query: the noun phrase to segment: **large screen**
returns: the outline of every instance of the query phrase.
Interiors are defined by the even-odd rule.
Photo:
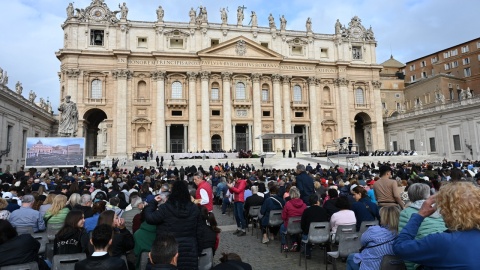
[[[26,162],[25,167],[71,167],[75,166],[80,167],[84,167],[85,155],[85,138],[81,137],[28,137],[26,145]]]

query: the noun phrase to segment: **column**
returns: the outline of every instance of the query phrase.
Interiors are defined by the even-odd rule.
[[[235,131],[236,127],[236,124],[232,124],[231,130],[232,132],[232,145],[233,149],[237,149],[238,151],[236,144],[236,135]]]
[[[113,71],[113,75],[117,80],[116,103],[116,113],[115,117],[116,135],[116,143],[115,141],[116,148],[115,152],[116,156],[127,156],[127,103],[128,99],[127,90],[127,80],[130,79],[132,74],[130,70],[121,69]]]
[[[163,153],[167,152],[166,142],[165,121],[165,71],[155,71],[150,74],[152,74],[152,78],[156,83],[156,105],[157,107],[155,112],[156,114],[156,123],[155,132],[157,150],[159,153]]]
[[[248,124],[248,140],[247,151],[250,150],[252,150],[253,152],[252,147],[252,125],[250,124]]]
[[[202,129],[201,127],[202,133],[202,141],[201,146],[203,150],[207,151],[211,151],[211,147],[210,120],[210,111],[209,102],[210,98],[209,91],[209,83],[210,71],[202,71],[201,74],[201,94],[202,92],[201,101],[201,117]]]
[[[284,123],[284,133],[293,133],[291,125],[291,110],[290,101],[291,103],[290,84],[291,76],[288,76],[284,75],[283,77],[282,75],[283,97],[283,101]],[[289,149],[291,149],[292,143],[292,139],[288,139],[284,141],[284,149],[288,152]]]
[[[222,72],[223,84],[223,127],[224,131],[223,138],[223,149],[226,151],[233,149],[232,146],[231,113],[231,96],[230,83],[232,74],[229,72]]]
[[[375,120],[377,124],[372,125],[376,128],[371,132],[375,132],[375,136],[372,140],[373,145],[373,149],[385,149],[385,138],[384,134],[383,121],[382,110],[375,107]],[[373,90],[373,104],[381,104],[381,92],[380,94],[381,82],[379,81],[374,81],[372,82]],[[426,141],[424,141],[424,149],[425,151],[427,145]]]
[[[187,151],[197,152],[198,148],[197,141],[197,108],[196,85],[197,72],[187,72],[189,82],[188,101],[188,124],[190,132],[188,138],[188,147],[186,146]]]
[[[348,85],[349,81],[345,78],[339,78],[335,80],[335,82],[338,89],[337,93],[337,97],[338,103],[337,108],[340,108],[340,106],[347,107],[346,112],[345,110],[341,111],[341,109],[337,109],[337,118],[338,132],[337,137],[351,137],[350,132],[349,108],[350,108],[349,97]]]
[[[252,152],[260,153],[260,140],[255,139],[262,135],[262,124],[261,117],[262,119],[261,106],[261,97],[260,80],[261,74],[257,73],[253,73],[252,76],[253,88],[253,138],[254,142],[253,145]]]
[[[272,77],[273,85],[274,117],[274,133],[282,133],[283,128],[282,127],[282,100],[280,88],[280,80],[281,76],[278,74],[273,74]],[[283,149],[283,140],[279,139],[275,139],[275,144],[274,142],[275,147],[274,152],[275,152],[279,149]]]
[[[311,151],[312,147],[310,144],[310,138],[309,134],[311,130],[309,127],[310,126],[305,126],[305,130],[306,142],[306,149],[307,147],[306,152]],[[313,137],[312,135],[312,141],[313,139],[314,135]]]
[[[317,152],[320,150],[321,132],[319,132],[318,114],[317,107],[318,105],[316,91],[316,87],[317,79],[314,77],[308,77],[309,89],[309,103],[310,119],[311,131],[315,132],[315,136],[311,135],[311,148],[308,150],[311,151]],[[345,104],[344,102],[340,104]]]
[[[167,131],[166,136],[166,152],[168,153],[172,152],[170,150],[170,125],[169,123],[166,127]]]
[[[191,130],[189,133],[188,131],[188,126],[186,125],[184,125],[184,137],[183,152],[187,153],[188,152],[187,145],[190,140],[189,141],[189,136],[191,132],[192,134]]]

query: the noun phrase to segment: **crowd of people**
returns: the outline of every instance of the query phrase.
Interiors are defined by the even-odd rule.
[[[480,241],[480,216],[476,210],[480,195],[480,173],[473,173],[477,163],[456,161],[432,165],[425,161],[419,164],[409,163],[358,164],[351,169],[345,169],[338,166],[328,168],[299,164],[293,169],[257,169],[252,165],[218,164],[207,169],[191,166],[182,169],[157,167],[145,168],[138,166],[132,171],[118,168],[92,172],[88,168],[65,170],[22,170],[13,174],[1,172],[0,229],[0,266],[36,261],[41,269],[49,269],[51,262],[38,254],[40,245],[30,234],[17,234],[18,228],[31,227],[34,233],[40,233],[51,227],[58,227],[53,244],[53,254],[86,253],[87,259],[77,264],[76,269],[105,269],[113,267],[121,269],[138,269],[142,252],[149,252],[149,269],[197,269],[199,256],[206,249],[217,251],[222,234],[212,210],[215,204],[221,205],[222,215],[232,208],[237,227],[234,233],[239,237],[246,236],[246,229],[254,217],[249,214],[252,207],[260,207],[258,224],[263,234],[261,242],[265,244],[271,241],[280,233],[282,252],[303,251],[310,259],[312,246],[308,245],[302,251],[300,242],[308,236],[310,222],[329,222],[331,226],[331,240],[335,242],[336,229],[341,225],[354,225],[358,232],[363,221],[379,221],[379,225],[371,227],[361,235],[362,251],[350,255],[347,260],[347,269],[378,269],[383,255],[396,255],[405,261],[410,270],[418,264],[431,269],[453,268],[458,269],[473,269],[476,257],[472,254]],[[215,269],[232,263],[243,269],[251,269],[250,265],[236,259],[239,255],[226,253]],[[285,238],[291,217],[301,218],[301,235]],[[283,224],[269,227],[269,213],[281,209]],[[122,260],[122,256],[128,257],[127,264]],[[132,250],[135,256],[128,256]]]

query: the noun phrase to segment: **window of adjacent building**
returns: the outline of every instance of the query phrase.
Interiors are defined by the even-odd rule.
[[[436,152],[436,150],[435,137],[430,137],[429,140],[430,148],[430,152]]]
[[[382,102],[382,107],[384,110],[387,109],[386,104],[385,102]]]
[[[358,60],[362,59],[362,54],[361,47],[359,46],[353,46],[352,49],[352,55],[353,53],[352,57],[354,60]]]
[[[466,77],[470,77],[471,75],[471,70],[469,66],[468,68],[464,68],[464,76]]]
[[[176,81],[172,83],[172,94],[171,98],[174,99],[182,99],[183,95],[183,93],[182,84],[178,81]]]
[[[98,79],[94,79],[91,83],[91,98],[94,99],[101,99],[102,97],[102,81]]]
[[[103,46],[104,44],[104,30],[93,30],[93,28],[90,32],[90,45],[97,46]]]
[[[236,85],[236,99],[241,100],[245,100],[246,98],[246,93],[245,84],[241,82],[238,82]]]
[[[292,55],[303,55],[303,46],[292,46],[291,53],[292,51]]]
[[[392,142],[393,146],[393,151],[398,151],[398,148],[397,141],[394,141]]]
[[[454,149],[456,151],[461,151],[460,136],[458,135],[453,135],[453,139]]]
[[[211,90],[211,100],[219,100],[219,88],[217,87],[213,87]]]
[[[145,48],[149,47],[147,45],[147,38],[145,37],[138,37],[137,42],[137,47],[141,48]]]
[[[401,110],[400,103],[397,102],[396,105],[396,110],[399,111]]]
[[[179,111],[175,110],[173,111],[172,112],[172,116],[182,116],[183,115],[183,111]]]
[[[463,61],[463,65],[467,65],[471,63],[470,62],[469,58],[464,58]]]
[[[444,58],[446,58],[450,57],[450,51],[446,52],[443,53]]]
[[[219,39],[211,39],[211,46],[215,46],[219,44]]]
[[[299,85],[295,85],[293,88],[293,101],[296,102],[301,102],[302,100],[302,90],[300,86]]]
[[[455,61],[451,63],[451,67],[453,68],[458,67],[458,61]]]
[[[355,96],[356,104],[362,105],[365,104],[364,93],[363,89],[359,87],[355,91]]]
[[[266,48],[270,47],[267,45],[269,45],[268,42],[261,42],[260,45]]]
[[[423,67],[427,66],[426,65],[426,61],[421,61],[421,62],[420,66]]]
[[[137,87],[137,98],[143,99],[141,98],[146,98],[147,87],[146,82],[142,80],[143,81],[139,81]]]
[[[269,92],[268,88],[264,88],[263,90],[262,88],[262,101],[269,101]]]
[[[463,54],[464,53],[469,52],[469,46],[467,45],[463,46],[462,46],[461,50]]]
[[[409,142],[410,144],[410,149],[411,151],[415,151],[415,142],[412,138]]]
[[[172,38],[171,40],[170,38],[170,48],[183,48],[183,47],[184,40],[182,39],[176,39]]]
[[[444,64],[444,66],[445,70],[449,70],[450,68],[450,63],[448,63]]]
[[[270,111],[263,111],[263,117],[270,117],[271,115]]]
[[[321,48],[321,55],[319,55],[323,58],[328,58],[328,49],[326,48]]]
[[[451,52],[451,56],[455,56],[458,55],[458,49],[453,50]]]
[[[432,64],[437,62],[438,60],[436,56],[432,58],[431,57],[431,62]]]
[[[212,116],[220,116],[220,110],[212,110]]]
[[[296,118],[300,118],[304,117],[304,113],[302,112],[295,112],[295,116]]]
[[[426,72],[422,72],[421,74],[422,78],[427,78],[427,73]]]
[[[411,75],[410,78],[411,76],[410,80],[411,82],[415,82],[416,80],[416,75]]]
[[[415,64],[411,64],[413,65],[410,65],[409,69],[410,67],[410,71],[414,71],[415,69]]]
[[[480,48],[480,41],[477,41],[477,49]]]

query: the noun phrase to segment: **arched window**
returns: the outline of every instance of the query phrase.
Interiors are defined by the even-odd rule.
[[[172,83],[172,94],[171,98],[174,99],[181,99],[183,96],[182,84],[178,81],[176,81]]]
[[[147,90],[147,86],[145,81],[139,81],[137,87],[137,98],[146,98],[147,96],[146,94]]]
[[[218,100],[220,99],[219,92],[219,85],[218,83],[214,83],[212,84],[211,93],[211,98],[209,99],[214,100]]]
[[[294,102],[298,102],[302,101],[302,89],[299,85],[295,85],[293,89],[293,100]]]
[[[137,146],[145,146],[146,144],[146,129],[142,127],[140,127],[137,131]]]
[[[330,91],[329,87],[325,86],[323,89],[323,103],[327,105],[330,105],[331,103],[331,98]]]
[[[96,79],[91,82],[91,98],[94,99],[101,99],[102,97],[102,81],[98,79]]]
[[[364,93],[363,89],[359,87],[359,88],[356,89],[355,94],[356,104],[360,105],[364,105],[365,104]]]
[[[262,85],[261,100],[265,102],[266,102],[270,100],[269,93],[269,86],[268,84],[264,84]]]
[[[246,93],[245,84],[241,82],[238,82],[236,85],[236,99],[241,100],[245,100],[246,98]]]

